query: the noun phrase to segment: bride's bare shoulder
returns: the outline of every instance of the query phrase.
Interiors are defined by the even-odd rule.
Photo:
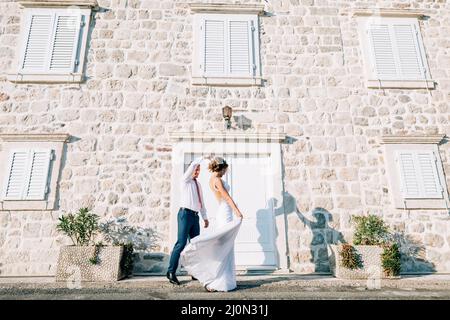
[[[210,179],[210,183],[211,187],[214,187],[216,189],[221,186],[222,186],[222,180],[218,177],[212,176]]]

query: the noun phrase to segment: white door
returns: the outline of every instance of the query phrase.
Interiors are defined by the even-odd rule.
[[[270,204],[273,196],[273,187],[271,181],[269,156],[247,155],[224,155],[225,159],[229,165],[229,170],[224,178],[231,186],[230,194],[244,215],[243,223],[236,239],[235,252],[236,265],[238,270],[274,269],[277,265],[277,259],[275,245],[275,225],[273,208]],[[201,230],[201,232],[212,232],[215,222],[215,213],[218,207],[217,201],[209,187],[209,180],[210,174],[207,168],[207,160],[202,165],[199,181],[201,183],[211,228]],[[191,160],[200,155],[186,154],[185,169]]]

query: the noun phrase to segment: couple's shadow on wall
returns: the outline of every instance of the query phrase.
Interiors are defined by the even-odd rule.
[[[321,273],[330,273],[330,266],[328,256],[328,246],[336,244],[345,243],[344,235],[333,227],[335,223],[333,215],[327,209],[320,207],[315,207],[309,215],[304,214],[298,209],[296,200],[289,192],[283,192],[283,203],[278,207],[274,207],[274,212],[275,216],[284,214],[287,220],[290,215],[295,215],[299,221],[303,224],[303,228],[299,231],[300,242],[299,246],[301,251],[301,247],[308,248],[309,252],[309,261],[314,264],[314,272]],[[301,263],[306,261],[305,257],[294,255],[292,258],[297,260]],[[289,224],[286,228],[290,229]],[[276,204],[276,198],[275,200],[274,204]],[[289,236],[287,240],[289,241]]]
[[[263,215],[273,213],[275,217],[283,215],[288,223],[287,230],[289,230],[286,236],[288,244],[288,252],[290,252],[290,247],[297,241],[298,252],[292,252],[288,254],[290,259],[295,260],[287,262],[290,264],[293,262],[303,264],[309,260],[314,266],[314,273],[330,273],[329,254],[328,246],[347,243],[342,233],[334,228],[335,225],[339,226],[341,224],[334,220],[336,217],[323,207],[317,207],[312,210],[310,214],[304,214],[298,209],[296,199],[287,192],[283,192],[283,202],[280,206],[277,199],[271,198],[268,202],[266,208],[257,212],[257,224],[260,235],[264,230],[264,224],[260,223],[260,219]],[[391,240],[399,245],[401,255],[402,273],[422,273],[427,274],[436,272],[434,263],[427,261],[425,246],[403,231],[393,231]],[[303,225],[303,227],[294,227],[295,222],[289,217],[294,214]],[[275,234],[275,239],[280,235]],[[301,273],[312,273],[307,271]],[[292,235],[292,231],[297,232]]]
[[[346,243],[343,234],[339,231],[332,227],[333,215],[328,211],[321,207],[317,207],[312,210],[310,219],[297,208],[295,197],[285,191],[283,194],[283,203],[279,204],[277,199],[273,198],[269,199],[266,208],[257,212],[257,224],[258,230],[262,235],[264,231],[262,229],[263,225],[259,222],[264,214],[269,214],[272,212],[275,217],[282,215],[288,220],[290,215],[295,214],[299,221],[303,223],[304,228],[298,230],[299,234],[299,247],[309,247],[309,261],[314,264],[314,272],[321,273],[330,273],[328,257],[328,245]],[[295,254],[292,258],[299,260],[295,262],[306,262],[300,257],[296,257]],[[303,239],[310,239],[308,243],[302,243]],[[276,229],[275,239],[279,236]],[[290,229],[288,225],[288,230]]]
[[[322,278],[321,273],[330,273],[330,269],[328,259],[328,250],[327,246],[332,244],[345,243],[343,234],[329,225],[333,220],[333,215],[325,209],[320,207],[314,208],[311,213],[311,218],[307,217],[298,210],[294,197],[285,191],[283,198],[283,203],[279,204],[278,200],[272,197],[268,200],[265,208],[261,209],[256,212],[256,224],[259,235],[258,241],[265,253],[264,264],[269,265],[273,263],[273,257],[267,255],[266,250],[276,249],[272,247],[270,241],[267,237],[268,233],[268,228],[272,227],[266,218],[272,215],[276,217],[281,215],[288,219],[289,215],[294,214],[303,224],[305,228],[297,231],[300,233],[299,238],[301,243],[302,239],[311,238],[308,243],[298,245],[302,247],[308,247],[309,255],[309,261],[314,264],[314,277]],[[250,281],[249,284],[245,281],[239,283],[238,288],[240,289],[254,287],[258,287],[263,284],[292,280],[292,275],[278,276],[279,277],[260,280],[256,284]],[[311,280],[311,275],[303,274],[297,276],[307,278]],[[275,233],[274,240],[279,236],[277,228],[273,228]],[[303,260],[295,262],[308,262]],[[264,273],[270,274],[270,271]]]

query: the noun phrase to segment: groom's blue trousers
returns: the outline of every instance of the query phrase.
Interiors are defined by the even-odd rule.
[[[168,272],[175,274],[179,263],[180,254],[186,245],[188,239],[192,239],[200,234],[200,229],[198,213],[192,210],[185,208],[180,208],[177,216],[178,228],[177,241],[173,249],[170,259],[169,265]]]

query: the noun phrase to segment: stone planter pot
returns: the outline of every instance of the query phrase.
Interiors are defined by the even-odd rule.
[[[379,246],[357,245],[353,246],[360,257],[362,264],[361,268],[352,270],[347,268],[342,265],[341,260],[340,253],[342,249],[342,245],[329,245],[331,252],[329,258],[331,272],[335,277],[345,279],[376,279],[385,278],[382,266],[382,261],[381,256],[383,252],[383,248]]]
[[[65,246],[61,247],[57,265],[56,281],[76,281],[78,277],[80,281],[95,282],[108,282],[120,280],[125,276],[121,268],[121,262],[124,250],[123,246],[109,246],[99,247],[98,258],[97,264],[93,264],[89,261],[94,256],[95,250],[95,246]]]

